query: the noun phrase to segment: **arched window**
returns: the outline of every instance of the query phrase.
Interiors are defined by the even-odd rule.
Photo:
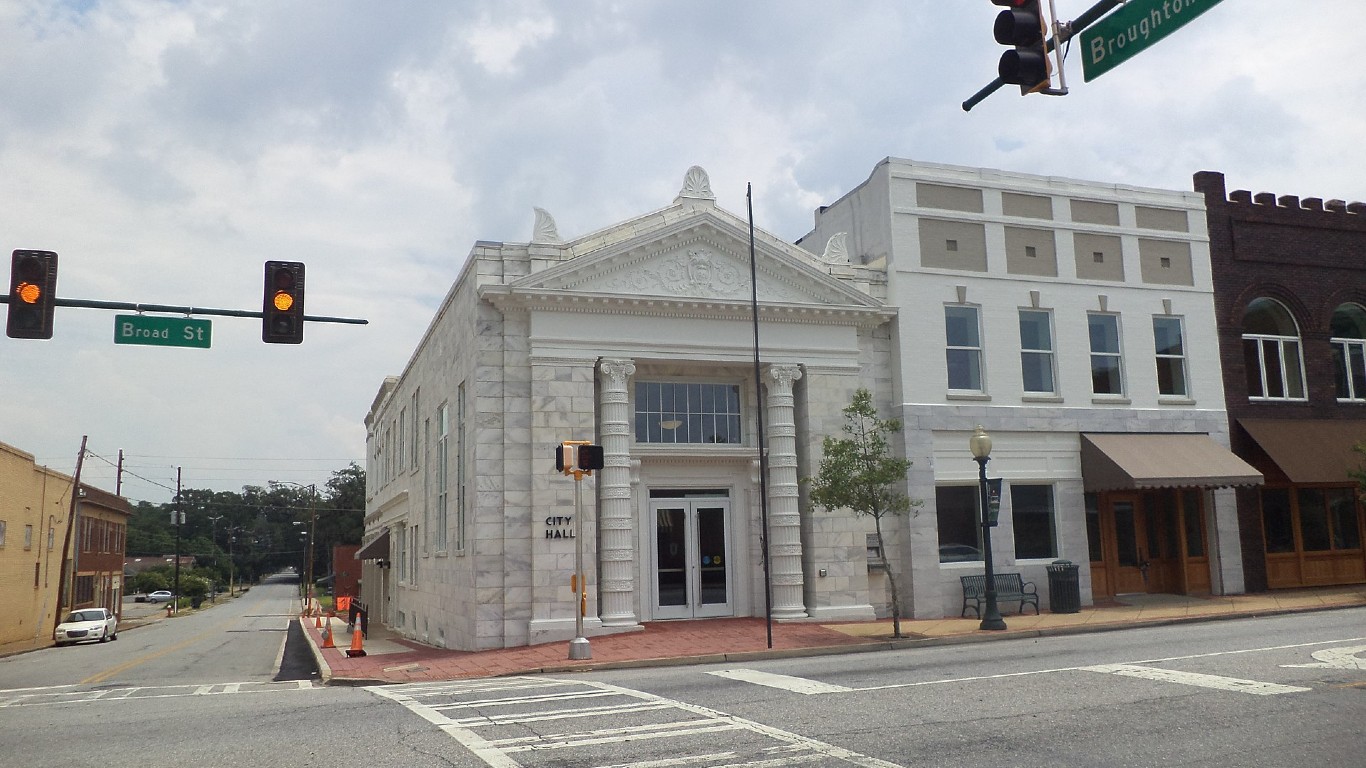
[[[1366,401],[1366,309],[1359,305],[1348,303],[1340,306],[1335,310],[1331,320],[1331,341],[1334,364],[1337,399],[1343,400]]]
[[[1248,391],[1250,399],[1305,400],[1304,370],[1299,332],[1289,311],[1278,302],[1269,298],[1262,297],[1253,300],[1246,309],[1243,321],[1243,340]]]

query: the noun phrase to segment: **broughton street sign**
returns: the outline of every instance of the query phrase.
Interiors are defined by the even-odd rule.
[[[1113,13],[1101,19],[1081,33],[1084,81],[1089,82],[1131,58],[1136,54],[1169,35],[1219,2],[1221,0],[1131,0]]]

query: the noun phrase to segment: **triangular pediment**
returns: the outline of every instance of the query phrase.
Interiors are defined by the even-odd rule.
[[[583,248],[582,243],[565,243],[580,255],[508,285],[512,290],[563,291],[581,295],[652,297],[705,302],[748,302],[751,297],[751,268],[748,223],[712,206],[699,206],[654,228],[642,228],[640,221],[622,223],[635,233],[625,239],[594,232],[592,239],[612,243],[596,250]],[[794,305],[879,307],[882,303],[829,274],[816,257],[795,245],[785,244],[769,234],[756,237],[755,255],[759,302]]]

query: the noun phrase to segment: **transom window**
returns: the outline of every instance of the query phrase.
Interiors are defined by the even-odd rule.
[[[1186,372],[1186,360],[1183,338],[1183,318],[1172,316],[1153,316],[1153,323],[1158,385],[1159,395],[1186,397],[1189,393]]]
[[[1331,320],[1331,339],[1336,385],[1336,395],[1339,400],[1366,401],[1366,310],[1355,304],[1343,304],[1336,309]]]
[[[954,305],[945,307],[948,389],[979,392],[983,390],[981,370],[981,345],[978,309],[972,306]]]
[[[1091,368],[1094,394],[1103,395],[1123,395],[1122,374],[1122,359],[1117,314],[1088,314]]]
[[[738,445],[742,443],[740,400],[740,387],[734,384],[637,381],[635,387],[635,434],[637,442],[675,444],[723,444]]]
[[[1263,297],[1254,300],[1248,305],[1243,322],[1243,341],[1248,392],[1250,399],[1306,400],[1303,360],[1298,329],[1289,311],[1277,301]]]
[[[1024,393],[1051,394],[1055,392],[1054,375],[1054,360],[1051,321],[1051,313],[1045,310],[1032,310],[1020,309],[1019,315],[1022,377]]]

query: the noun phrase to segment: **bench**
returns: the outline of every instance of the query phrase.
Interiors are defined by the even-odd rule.
[[[1032,604],[1037,615],[1039,611],[1039,602],[1036,587],[1032,582],[1024,582],[1019,573],[995,573],[994,578],[995,590],[998,603],[1019,602],[1018,612],[1022,614],[1027,604]],[[965,617],[967,609],[972,608],[980,619],[985,599],[986,575],[966,575],[960,577],[963,594],[963,609],[959,616]]]

